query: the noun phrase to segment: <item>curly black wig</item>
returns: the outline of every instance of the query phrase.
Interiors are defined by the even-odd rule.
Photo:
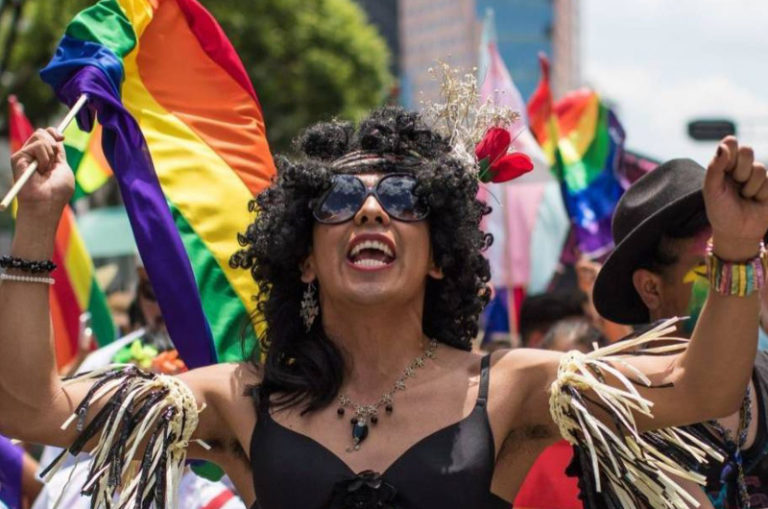
[[[296,150],[302,155],[295,159],[277,157],[277,175],[273,183],[250,204],[251,212],[258,210],[258,217],[238,239],[243,248],[231,257],[230,266],[249,269],[263,297],[257,308],[266,325],[264,334],[259,338],[267,359],[262,366],[257,352],[251,362],[263,369],[263,379],[255,395],[263,403],[286,407],[300,405],[305,413],[326,407],[335,399],[342,382],[344,363],[340,351],[324,332],[320,318],[307,333],[300,318],[300,305],[306,285],[302,283],[300,267],[310,252],[314,221],[310,205],[329,188],[334,172],[331,162],[357,150],[388,156],[387,161],[367,172],[387,173],[408,171],[417,178],[415,194],[430,206],[429,228],[435,263],[445,275],[442,280],[428,279],[424,305],[423,330],[426,335],[450,346],[467,350],[478,331],[477,317],[489,300],[490,266],[481,253],[493,240],[479,229],[481,220],[491,209],[477,198],[478,180],[461,161],[454,157],[446,140],[427,127],[418,114],[389,107],[375,111],[355,129],[352,124],[343,122],[320,123],[307,129],[296,142]],[[421,163],[406,170],[396,162],[399,156],[411,156],[416,152],[421,156]]]

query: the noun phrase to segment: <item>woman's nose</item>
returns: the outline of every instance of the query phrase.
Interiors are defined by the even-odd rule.
[[[362,206],[355,216],[354,220],[356,225],[362,225],[372,223],[387,225],[390,223],[390,217],[376,198],[377,197],[371,195],[367,197]]]

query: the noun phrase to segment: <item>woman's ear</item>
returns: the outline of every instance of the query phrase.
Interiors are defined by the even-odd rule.
[[[662,291],[661,276],[646,269],[637,269],[632,276],[633,286],[643,302],[648,309],[651,316],[653,316],[655,311],[661,309],[663,298]]]
[[[316,280],[315,261],[312,253],[310,253],[304,260],[300,265],[301,277],[301,281],[308,284]]]
[[[433,279],[440,280],[444,279],[444,274],[441,267],[436,263],[434,253],[434,249],[430,242],[429,257],[429,265],[428,276],[432,277]]]
[[[430,267],[428,273],[428,275],[434,279],[439,280],[444,279],[444,274],[441,268],[432,260],[430,263]]]

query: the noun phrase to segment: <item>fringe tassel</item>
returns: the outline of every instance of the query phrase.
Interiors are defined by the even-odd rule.
[[[701,463],[707,463],[707,456],[719,461],[724,460],[720,449],[701,434],[689,429],[668,428],[642,433],[638,432],[633,412],[652,417],[651,408],[653,403],[640,395],[635,384],[654,387],[644,374],[625,361],[631,355],[666,355],[684,350],[688,341],[667,337],[675,331],[678,318],[661,322],[644,333],[586,354],[576,351],[566,353],[560,364],[556,381],[552,384],[550,394],[550,412],[563,437],[576,447],[577,456],[575,463],[587,488],[586,507],[626,508],[647,507],[670,509],[686,509],[699,504],[669,476],[674,475],[704,485],[707,478],[697,471]],[[606,425],[590,413],[589,404],[604,410],[614,422],[613,428]],[[603,374],[609,374],[616,378],[622,387],[618,388],[607,384]],[[616,369],[618,364],[638,379],[633,380]],[[671,346],[649,346],[658,341],[673,342]],[[632,351],[640,346],[647,346],[641,351]]]
[[[79,435],[72,445],[58,456],[40,475],[47,483],[58,470],[67,454],[78,455],[90,440],[100,433],[97,445],[90,453],[92,458],[86,483],[81,494],[91,496],[91,509],[106,507],[148,509],[154,502],[154,507],[172,509],[176,507],[175,497],[184,467],[188,445],[198,423],[198,410],[192,391],[179,380],[173,377],[146,373],[131,365],[123,366],[118,365],[79,375],[66,380],[64,386],[85,380],[95,381],[89,392],[61,428],[66,430],[74,421]],[[89,424],[85,426],[86,417],[90,408],[108,394],[112,394]],[[136,453],[143,442],[146,447],[140,459]]]

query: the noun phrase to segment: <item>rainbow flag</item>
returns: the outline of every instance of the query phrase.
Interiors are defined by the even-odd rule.
[[[68,205],[63,212],[56,234],[53,260],[59,267],[51,274],[55,281],[50,294],[50,306],[53,325],[57,365],[62,367],[68,364],[77,353],[80,328],[79,318],[82,313],[87,311],[91,313],[91,326],[99,346],[103,346],[115,340],[115,328],[106,299],[95,277],[94,265],[77,228],[73,211]],[[15,96],[9,96],[9,122],[11,151],[17,151],[32,134],[33,129]]]
[[[596,259],[612,249],[611,220],[614,209],[624,190],[620,176],[625,135],[623,129],[615,115],[601,100],[597,93],[588,89],[582,89],[569,93],[556,103],[553,102],[549,81],[549,65],[546,57],[541,56],[542,77],[538,87],[529,100],[528,111],[532,130],[549,161],[560,183],[565,206],[571,220],[580,251]]]
[[[252,222],[247,203],[268,185],[275,172],[267,142],[260,104],[238,55],[212,16],[195,0],[103,0],[78,14],[69,25],[52,61],[41,73],[63,102],[72,105],[83,92],[89,94],[89,109],[77,118],[82,129],[91,131],[95,111],[102,128],[102,148],[119,185],[142,259],[153,285],[171,337],[188,367],[242,359],[256,343],[260,321],[256,318],[257,288],[248,271],[230,267],[229,258],[239,247],[236,236]],[[244,350],[240,342],[244,334],[248,345]]]
[[[93,131],[89,133],[81,130],[74,122],[64,131],[65,139],[64,143],[68,162],[75,173],[75,189],[72,201],[75,201],[94,192],[106,183],[112,176],[112,171],[103,153],[101,146],[101,126],[96,122]]]

